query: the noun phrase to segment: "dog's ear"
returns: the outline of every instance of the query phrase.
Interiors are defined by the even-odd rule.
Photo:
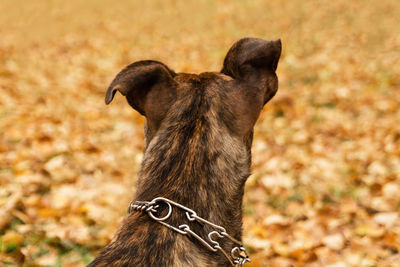
[[[278,81],[275,73],[281,53],[281,43],[280,39],[273,41],[267,41],[257,38],[243,38],[235,43],[230,49],[226,55],[221,73],[230,76],[240,82],[248,90],[253,90],[253,92],[244,92],[259,98],[263,99],[263,105],[265,105],[276,93],[278,86]]]
[[[161,105],[174,95],[174,82],[173,78],[176,74],[165,65],[160,62],[149,60],[144,61],[139,61],[129,65],[126,67],[116,76],[107,90],[105,99],[105,103],[108,104],[113,100],[116,91],[118,91],[127,98],[130,105],[142,115],[146,116],[152,105]]]
[[[231,112],[225,111],[220,114],[225,114],[225,121],[229,121],[232,130],[239,135],[244,137],[249,136],[260,113],[263,107],[275,94],[278,88],[278,79],[275,72],[277,67],[281,52],[281,42],[279,39],[274,41],[267,41],[256,38],[243,38],[234,44],[227,53],[221,73],[229,76],[234,79],[234,90],[230,91],[226,96],[229,108],[225,108]]]
[[[147,60],[148,61],[139,61],[132,64],[123,69],[114,79],[106,92],[105,103],[108,104],[112,101],[117,90],[125,96],[128,102],[133,108],[146,117],[147,121],[147,126],[150,132],[154,133],[158,129],[174,100],[176,95],[176,83],[174,80],[175,72],[169,69],[167,66],[160,62]]]

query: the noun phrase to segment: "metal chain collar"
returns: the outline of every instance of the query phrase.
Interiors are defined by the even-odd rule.
[[[158,197],[150,201],[138,201],[129,203],[128,213],[132,213],[134,211],[146,212],[152,219],[165,226],[181,234],[185,235],[187,234],[192,236],[202,243],[205,247],[214,252],[220,251],[228,259],[232,266],[241,267],[245,263],[250,261],[249,257],[240,241],[237,240],[228,234],[224,228],[208,221],[198,216],[195,211],[180,204],[163,197]],[[186,216],[189,221],[195,221],[206,224],[215,229],[207,234],[208,240],[204,239],[190,229],[190,227],[186,224],[182,224],[177,227],[164,222],[172,215],[172,206],[174,206],[185,211]],[[236,244],[229,253],[223,250],[219,243],[213,239],[215,236],[219,238],[227,238]],[[162,202],[168,206],[168,213],[163,217],[158,217],[154,215]]]

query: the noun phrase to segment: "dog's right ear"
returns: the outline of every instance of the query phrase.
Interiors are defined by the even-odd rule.
[[[259,89],[259,92],[254,91],[247,93],[251,93],[263,100],[263,105],[265,105],[275,94],[278,88],[278,81],[275,73],[277,68],[279,59],[281,54],[282,47],[280,39],[269,41],[257,38],[243,38],[236,42],[230,49],[226,55],[221,73],[230,76],[235,79],[251,85],[255,88]],[[252,102],[257,101],[255,98]]]
[[[145,60],[147,61],[138,61],[126,67],[116,76],[107,90],[105,99],[105,103],[108,104],[112,101],[116,92],[118,91],[127,98],[128,103],[136,110],[147,118],[153,121],[161,120],[171,105],[175,95],[175,82],[173,78],[177,74],[162,63],[157,61]]]
[[[232,112],[235,118],[235,124],[234,131],[240,135],[246,135],[252,130],[257,119],[263,107],[275,94],[278,88],[278,80],[276,71],[281,53],[282,46],[280,40],[268,41],[257,38],[243,38],[236,42],[230,49],[226,55],[221,73],[229,76],[235,80],[237,86],[229,100]]]

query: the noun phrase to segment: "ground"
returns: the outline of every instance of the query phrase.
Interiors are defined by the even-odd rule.
[[[396,0],[319,1],[315,0],[178,1],[166,0],[143,1],[79,0],[66,1],[46,0],[37,1],[3,0],[0,6],[0,192],[0,266],[84,266],[109,242],[126,212],[129,201],[134,193],[137,174],[143,154],[143,118],[128,106],[120,95],[108,107],[104,103],[104,93],[115,74],[127,64],[142,59],[160,60],[176,71],[195,72],[221,70],[223,57],[232,43],[245,35],[268,39],[282,38],[283,52],[277,73],[280,80],[280,88],[276,96],[265,108],[255,128],[252,174],[247,183],[244,202],[244,241],[253,262],[247,266],[400,266],[400,6]]]

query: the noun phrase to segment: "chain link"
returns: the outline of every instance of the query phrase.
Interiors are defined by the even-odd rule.
[[[195,238],[211,251],[215,252],[219,251],[228,259],[232,266],[240,267],[247,262],[250,262],[249,257],[241,242],[229,235],[226,231],[224,227],[215,224],[201,217],[199,217],[195,211],[180,204],[163,197],[158,197],[149,202],[145,201],[138,201],[129,203],[128,213],[132,213],[134,211],[146,212],[152,219],[165,226],[183,235],[189,235]],[[184,211],[186,216],[189,221],[194,221],[211,226],[215,230],[209,232],[207,236],[208,240],[206,240],[191,230],[191,228],[186,224],[182,224],[176,227],[165,222],[171,215],[173,210],[172,205]],[[215,240],[215,237],[222,239],[226,237],[235,244],[229,254],[223,250],[218,241]],[[161,203],[167,204],[168,210],[166,215],[162,217],[157,217],[155,214]]]

